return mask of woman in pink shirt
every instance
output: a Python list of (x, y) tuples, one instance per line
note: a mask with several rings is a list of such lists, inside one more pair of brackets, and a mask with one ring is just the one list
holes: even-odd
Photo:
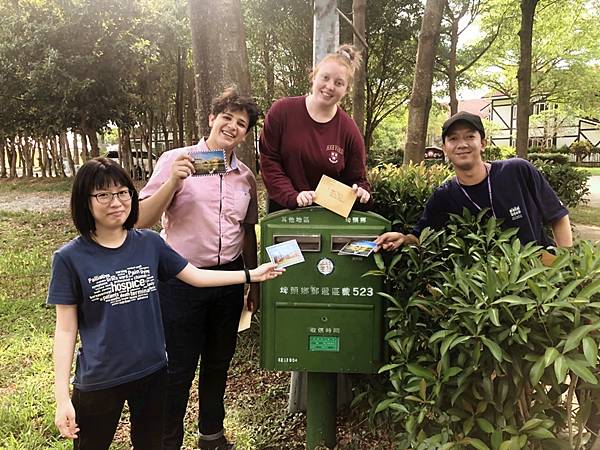
[[(254, 101), (229, 88), (213, 101), (209, 122), (211, 134), (196, 145), (167, 151), (161, 156), (149, 181), (140, 193), (140, 213), (137, 226), (150, 227), (162, 217), (162, 235), (170, 246), (196, 266), (205, 269), (232, 270), (256, 267), (257, 261), (256, 237), (254, 228), (258, 218), (256, 182), (252, 171), (235, 156), (235, 149), (245, 138), (258, 119), (259, 111)], [(200, 449), (225, 450), (233, 447), (224, 436), (223, 421), (225, 412), (223, 402), (228, 369), (236, 347), (237, 329), (244, 298), (244, 284), (222, 288), (197, 288), (176, 280), (158, 284), (168, 357), (168, 382), (166, 424), (162, 450), (180, 449), (183, 438), (183, 422), (192, 382), (200, 359), (198, 428), (200, 433), (199, 444)], [(224, 149), (227, 164), (225, 173), (219, 173), (196, 176), (191, 153), (204, 152)], [(254, 283), (249, 286), (248, 309), (256, 310), (259, 299), (258, 286)]]
[(342, 45), (336, 52), (326, 55), (314, 68), (311, 75), (312, 88), (308, 96), (282, 98), (274, 103), (267, 114), (260, 138), (260, 154), (261, 172), (269, 197), (268, 212), (312, 205), (315, 197), (315, 190), (322, 175), (327, 175), (352, 187), (360, 204), (366, 209), (371, 205), (370, 186), (366, 178), (366, 161), (364, 141), (353, 119), (338, 106), (346, 93), (361, 59), (360, 54), (351, 45)]

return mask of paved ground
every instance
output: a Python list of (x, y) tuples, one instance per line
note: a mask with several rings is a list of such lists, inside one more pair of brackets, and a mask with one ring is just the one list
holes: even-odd
[[(588, 181), (588, 186), (590, 190), (590, 194), (588, 197), (589, 201), (588, 206), (596, 207), (600, 208), (600, 176), (591, 176)], [(597, 225), (600, 226), (600, 224)]]

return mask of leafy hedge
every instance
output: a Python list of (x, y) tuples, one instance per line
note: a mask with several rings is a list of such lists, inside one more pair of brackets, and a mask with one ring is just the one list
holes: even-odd
[[(598, 345), (600, 340), (600, 248), (584, 241), (571, 250), (558, 250), (558, 257), (549, 268), (540, 263), (541, 248), (532, 244), (522, 246), (515, 236), (516, 230), (501, 231), (494, 218), (484, 223), (482, 213), (475, 216), (466, 211), (464, 217), (453, 216), (447, 230), (434, 232), (427, 229), (421, 234), (421, 247), (404, 247), (386, 264), (378, 257), (379, 270), (373, 274), (385, 276), (390, 286), (387, 341), (391, 352), (390, 363), (381, 369), (389, 376), (389, 392), (376, 408), (377, 413), (384, 412), (401, 427), (397, 443), (399, 449), (559, 449), (580, 449), (583, 428), (592, 410), (591, 391), (597, 384)], [(575, 415), (574, 395), (576, 385), (582, 406)]]
[(568, 208), (572, 208), (587, 202), (586, 196), (589, 194), (589, 189), (587, 184), (589, 175), (585, 172), (577, 169), (568, 164), (559, 164), (538, 159), (531, 161), (544, 175), (560, 199)]
[(405, 233), (409, 232), (416, 224), (424, 209), (425, 204), (437, 186), (441, 185), (444, 181), (454, 174), (447, 164), (426, 166), (423, 164), (413, 165), (396, 166), (392, 164), (383, 164), (369, 171), (368, 175), (373, 191), (373, 195), (377, 200), (374, 211), (391, 220), (398, 230)]
[(561, 153), (529, 153), (527, 156), (528, 160), (532, 161), (537, 161), (537, 160), (559, 164), (568, 164), (569, 160), (569, 156)]

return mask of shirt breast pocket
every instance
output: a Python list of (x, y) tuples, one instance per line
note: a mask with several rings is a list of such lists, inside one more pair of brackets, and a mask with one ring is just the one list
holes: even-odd
[(251, 197), (249, 191), (239, 190), (233, 190), (233, 209), (232, 213), (233, 219), (237, 222), (242, 222), (246, 216), (248, 208), (250, 203)]

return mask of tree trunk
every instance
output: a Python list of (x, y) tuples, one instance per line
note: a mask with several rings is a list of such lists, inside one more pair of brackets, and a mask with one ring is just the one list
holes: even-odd
[(66, 176), (62, 162), (62, 159), (59, 154), (56, 142), (55, 136), (53, 136), (49, 139), (50, 145), (50, 149), (52, 156), (52, 164), (54, 167), (54, 171), (57, 176), (65, 177)]
[(185, 85), (185, 66), (184, 49), (178, 46), (177, 63), (177, 80), (175, 104), (175, 113), (177, 128), (174, 132), (174, 148), (182, 147), (184, 142), (184, 98), (183, 100)]
[(275, 93), (275, 85), (274, 64), (271, 58), (272, 35), (270, 31), (263, 28), (260, 33), (261, 33), (262, 48), (261, 53), (262, 63), (265, 69), (265, 104), (271, 105), (274, 99)]
[[(353, 42), (356, 48), (362, 48), (363, 52), (363, 61), (357, 70), (354, 75), (352, 102), (352, 115), (363, 137), (365, 132), (365, 95), (366, 79), (367, 53), (368, 49), (363, 47), (361, 40), (359, 36), (354, 35)], [(366, 30), (365, 26), (366, 6), (367, 0), (353, 0), (353, 24), (356, 32), (364, 39)]]
[(520, 58), (517, 76), (518, 82), (517, 117), (516, 149), (518, 158), (526, 158), (528, 150), (531, 85), (532, 47), (533, 26), (536, 6), (539, 0), (521, 0), (520, 4), (522, 13), (521, 20), (521, 25), (519, 33), (520, 45)]
[(433, 69), (445, 0), (427, 0), (418, 42), (417, 57), (412, 92), (409, 108), (406, 144), (404, 156), (404, 164), (411, 162), (418, 162), (423, 161), (429, 113), (432, 101), (432, 95), (431, 90), (433, 78)]
[[(192, 44), (197, 100), (197, 122), (204, 135), (208, 135), (208, 119), (212, 99), (218, 95), (228, 86), (234, 84), (242, 94), (250, 95), (250, 80), (248, 60), (245, 39), (245, 33), (242, 20), (240, 0), (223, 0), (216, 2), (212, 2), (200, 0), (188, 0), (192, 40)], [(253, 143), (249, 138), (236, 152), (240, 159), (250, 168), (254, 168), (256, 160)]]
[(59, 137), (59, 141), (62, 149), (62, 153), (66, 155), (71, 175), (71, 177), (74, 177), (76, 172), (76, 168), (75, 164), (69, 144), (66, 132), (62, 131)]
[(91, 150), (90, 155), (92, 158), (100, 156), (98, 138), (97, 134), (96, 129), (91, 126), (88, 123), (84, 122), (80, 125), (83, 133), (81, 134), (88, 137)]
[(131, 156), (131, 137), (130, 128), (119, 128), (119, 154), (120, 162), (123, 167), (127, 173), (131, 173), (132, 168), (130, 164)]
[(183, 145), (189, 146), (194, 144), (202, 134), (199, 130), (196, 120), (196, 93), (193, 79), (193, 74), (191, 71), (188, 75), (187, 92), (186, 96), (187, 100), (185, 114), (186, 125), (185, 126), (185, 142), (181, 144)]
[(0, 178), (6, 178), (7, 174), (6, 165), (6, 150), (7, 142), (4, 134), (0, 132)]
[(79, 129), (76, 131), (80, 134), (82, 146), (81, 153), (82, 159), (82, 163), (84, 163), (90, 159), (90, 156), (88, 143), (87, 136), (83, 130)]
[(448, 64), (448, 86), (450, 101), (450, 115), (452, 116), (458, 112), (458, 105), (456, 81), (457, 81), (457, 73), (456, 69), (457, 59), (458, 31), (458, 18), (452, 17), (450, 34), (450, 52)]
[(337, 10), (337, 0), (314, 0), (313, 46), (313, 67), (327, 54), (335, 51), (339, 44), (339, 16)]
[(79, 145), (78, 144), (78, 134), (74, 131), (76, 130), (72, 130), (73, 140), (73, 153), (72, 151), (73, 156), (73, 160), (76, 167), (80, 165)]
[(13, 179), (17, 177), (17, 150), (15, 144), (16, 137), (12, 137), (14, 138), (10, 140), (10, 144), (8, 148), (9, 152), (9, 178)]

